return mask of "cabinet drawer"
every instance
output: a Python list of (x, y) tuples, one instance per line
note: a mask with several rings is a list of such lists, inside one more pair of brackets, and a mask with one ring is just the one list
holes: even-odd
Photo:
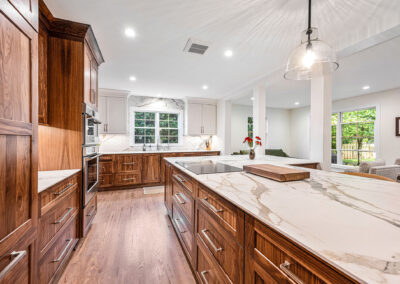
[(113, 163), (112, 161), (109, 161), (105, 162), (100, 162), (99, 171), (100, 174), (112, 174), (113, 172)]
[(121, 174), (115, 174), (115, 181), (114, 179), (115, 185), (123, 186), (124, 185), (129, 185), (140, 184), (141, 182), (141, 177), (140, 173), (123, 173)]
[[(197, 246), (197, 257), (196, 274), (201, 283), (206, 284), (210, 284), (231, 283), (227, 277), (223, 273), (219, 267), (215, 260), (206, 247), (201, 238), (198, 237), (196, 242)], [(235, 264), (238, 266), (240, 264)]]
[(101, 174), (99, 178), (99, 187), (108, 187), (113, 186), (114, 182), (114, 175), (112, 174)]
[(140, 171), (142, 167), (142, 156), (140, 155), (116, 155), (115, 159), (116, 167), (118, 173), (125, 172), (131, 172)]
[(97, 194), (95, 194), (95, 196), (91, 199), (87, 205), (83, 210), (83, 227), (84, 235), (85, 237), (91, 225), (94, 218), (97, 213)]
[(194, 201), (191, 195), (190, 191), (187, 190), (185, 186), (184, 186), (179, 182), (174, 179), (173, 182), (173, 198), (178, 206), (182, 209), (181, 210), (185, 216), (191, 224), (192, 225), (194, 225)]
[(272, 264), (267, 268), (263, 267), (259, 264), (250, 256), (246, 253), (245, 266), (245, 283), (248, 284), (293, 284), (294, 282), (289, 280), (285, 275), (280, 272), (278, 268)]
[(174, 169), (173, 174), (173, 179), (187, 189), (187, 190), (192, 196), (194, 199), (196, 196), (196, 191), (195, 193), (196, 188), (196, 184), (194, 180), (192, 179), (187, 175), (181, 172)]
[(341, 274), (329, 266), (306, 251), (271, 229), (253, 218), (246, 216), (246, 236), (250, 236), (246, 240), (246, 250), (250, 256), (254, 258), (255, 262), (266, 270), (273, 279), (280, 283), (282, 275), (291, 282), (300, 283), (358, 283)]
[(73, 249), (77, 241), (77, 216), (70, 221), (66, 227), (63, 233), (59, 237), (52, 247), (48, 251), (41, 259), (39, 263), (40, 277), (40, 283), (49, 283), (52, 279), (57, 271), (57, 270)]
[(16, 248), (12, 252), (0, 257), (0, 284), (16, 283), (20, 284), (26, 284), (30, 283), (29, 278), (30, 269), (29, 265), (29, 261), (31, 249), (31, 245), (29, 248), (23, 249)]
[(39, 246), (41, 251), (62, 227), (63, 227), (79, 208), (78, 191), (76, 186), (74, 191), (69, 191), (68, 195), (67, 195), (61, 200), (49, 211), (41, 217), (40, 222), (40, 227), (39, 234), (40, 235), (39, 242)]
[(192, 259), (193, 253), (194, 238), (190, 223), (188, 221), (184, 216), (177, 205), (175, 200), (173, 200), (173, 209), (172, 218), (178, 235), (183, 243), (183, 247), (184, 247), (186, 253), (190, 259)]
[(222, 226), (214, 220), (215, 219), (200, 206), (197, 210), (198, 217), (197, 222), (197, 229), (196, 231), (198, 236), (204, 243), (215, 259), (229, 278), (232, 283), (243, 283), (243, 270), (241, 265), (237, 265), (243, 262), (244, 250)]
[(199, 184), (199, 192), (198, 201), (215, 219), (217, 221), (238, 241), (241, 246), (244, 246), (244, 213), (239, 209), (233, 205), (204, 187)]
[(113, 161), (114, 159), (114, 155), (101, 155), (99, 158), (99, 160), (100, 162), (105, 161)]
[(63, 181), (62, 181), (54, 186), (45, 190), (40, 193), (40, 203), (42, 211), (42, 214), (49, 210), (51, 206), (50, 203), (61, 198), (67, 194), (71, 191), (73, 191), (77, 188), (80, 183), (79, 184), (78, 178), (81, 176), (77, 174)]

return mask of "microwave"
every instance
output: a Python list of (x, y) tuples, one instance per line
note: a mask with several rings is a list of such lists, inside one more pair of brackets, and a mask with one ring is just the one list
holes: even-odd
[(97, 112), (89, 106), (85, 104), (83, 104), (82, 118), (83, 134), (83, 146), (94, 146), (99, 144), (99, 126), (101, 123), (100, 119), (99, 121), (99, 116)]

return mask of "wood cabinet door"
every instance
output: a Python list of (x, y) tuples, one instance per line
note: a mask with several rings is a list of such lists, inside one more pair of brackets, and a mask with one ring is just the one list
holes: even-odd
[(142, 182), (143, 184), (150, 183), (156, 183), (160, 182), (161, 178), (160, 171), (160, 155), (158, 154), (144, 154), (143, 157), (142, 178)]
[(131, 154), (133, 155), (115, 155), (115, 160), (114, 158), (115, 163), (114, 168), (116, 173), (124, 173), (131, 172), (140, 173), (140, 172), (142, 168), (142, 155), (135, 155)]
[[(8, 0), (8, 1), (29, 24), (37, 31), (38, 31), (39, 16), (39, 11), (38, 6), (39, 0)], [(7, 1), (3, 1), (1, 2), (5, 2)]]
[(92, 57), (89, 48), (88, 48), (85, 43), (84, 50), (84, 102), (89, 105), (92, 106), (91, 93), (91, 82), (92, 76), (91, 78), (92, 64)]
[(202, 114), (202, 105), (200, 104), (190, 103), (188, 104), (187, 121), (188, 125), (187, 127), (188, 135), (198, 135), (202, 134), (202, 118), (201, 120)]
[(48, 67), (47, 63), (48, 55), (48, 34), (47, 29), (41, 22), (40, 24), (38, 40), (38, 47), (39, 69), (39, 101), (38, 110), (39, 124), (48, 124), (48, 76), (47, 78), (48, 72)]
[(216, 133), (217, 119), (217, 107), (214, 105), (209, 105), (206, 104), (202, 105), (202, 124), (203, 128), (202, 130), (202, 134), (213, 135), (217, 134)]
[(91, 86), (90, 101), (94, 109), (97, 111), (98, 107), (98, 67), (96, 61), (92, 58), (91, 62), (90, 81), (91, 81), (90, 86)]
[[(38, 220), (38, 206), (37, 177), (38, 167), (37, 163), (38, 99), (38, 34), (9, 2), (0, 0), (0, 133), (0, 256), (8, 256), (14, 251), (18, 251), (16, 244), (36, 236)], [(3, 266), (4, 262), (0, 263), (0, 275), (12, 270), (9, 265)], [(30, 274), (31, 279), (35, 279), (35, 269), (31, 267), (32, 270)], [(6, 274), (4, 277), (12, 282), (16, 282), (16, 279), (10, 279)], [(30, 258), (29, 265), (34, 265), (34, 258)], [(26, 255), (30, 252), (25, 250), (22, 254)], [(23, 261), (24, 257), (20, 257), (17, 261)]]
[(164, 194), (165, 204), (169, 215), (172, 217), (172, 196), (173, 192), (172, 177), (172, 169), (170, 165), (169, 164), (165, 164), (165, 189)]

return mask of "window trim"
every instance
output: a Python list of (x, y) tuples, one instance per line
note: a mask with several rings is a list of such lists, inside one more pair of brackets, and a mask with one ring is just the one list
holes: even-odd
[(156, 134), (155, 143), (147, 143), (145, 144), (151, 146), (156, 146), (158, 141), (160, 138), (159, 133), (160, 129), (159, 124), (159, 113), (165, 113), (178, 114), (178, 143), (174, 144), (164, 143), (160, 143), (157, 145), (164, 146), (183, 146), (183, 110), (178, 110), (170, 109), (172, 110), (158, 109), (149, 109), (131, 106), (129, 113), (130, 118), (129, 119), (130, 123), (129, 126), (130, 146), (141, 146), (146, 143), (139, 143), (135, 143), (134, 137), (135, 127), (135, 119), (134, 112), (152, 112), (156, 114), (155, 121), (155, 126)]
[[(360, 107), (352, 108), (348, 107), (344, 108), (336, 108), (332, 110), (332, 115), (336, 113), (342, 114), (340, 113), (348, 112), (364, 110), (368, 109), (375, 108), (376, 112), (375, 113), (376, 115), (374, 123), (374, 140), (376, 157), (377, 161), (381, 156), (380, 149), (380, 116), (381, 118), (380, 109), (380, 104), (372, 105), (365, 105)], [(342, 149), (342, 125), (347, 123), (342, 123), (342, 115), (338, 115), (338, 118), (336, 132), (337, 133), (336, 138), (336, 149), (331, 149), (331, 153), (334, 150), (341, 153)], [(335, 166), (342, 167), (340, 166), (351, 167), (342, 164), (342, 156), (338, 154), (337, 157), (337, 164), (330, 163), (332, 166), (337, 167)], [(340, 135), (337, 134), (340, 133)], [(331, 133), (332, 135), (332, 130)]]

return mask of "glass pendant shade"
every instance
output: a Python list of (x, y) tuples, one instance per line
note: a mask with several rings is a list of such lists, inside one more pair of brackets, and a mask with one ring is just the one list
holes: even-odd
[(311, 28), (312, 32), (309, 39), (308, 37), (307, 30), (303, 32), (302, 42), (300, 46), (295, 49), (290, 55), (285, 71), (284, 78), (290, 80), (309, 80), (315, 77), (328, 74), (338, 69), (339, 65), (336, 61), (336, 55), (332, 48), (329, 45), (318, 39), (318, 32), (316, 28)]

